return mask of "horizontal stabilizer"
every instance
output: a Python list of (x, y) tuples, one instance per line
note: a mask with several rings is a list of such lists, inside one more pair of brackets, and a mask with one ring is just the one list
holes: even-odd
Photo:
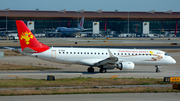
[(38, 52), (33, 50), (34, 49), (28, 48), (23, 48), (25, 49), (21, 52), (26, 53), (33, 53)]

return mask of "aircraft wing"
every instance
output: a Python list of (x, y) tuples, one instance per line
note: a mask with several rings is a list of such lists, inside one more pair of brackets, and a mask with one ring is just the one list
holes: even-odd
[(119, 59), (112, 54), (112, 53), (108, 48), (109, 57), (94, 64), (94, 66), (98, 66), (97, 67), (102, 65), (111, 64), (115, 64), (118, 60)]
[(3, 48), (11, 50), (17, 53), (21, 53), (21, 50), (23, 49), (19, 48), (15, 48), (9, 47), (5, 47)]
[(108, 48), (109, 57), (105, 59), (89, 59), (81, 60), (80, 62), (84, 64), (93, 66), (97, 67), (102, 65), (113, 64), (114, 65), (118, 60), (118, 58), (114, 56), (110, 50)]
[(92, 28), (86, 28), (88, 29), (83, 29), (84, 31), (87, 30), (92, 30)]
[(31, 55), (32, 53), (36, 53), (36, 51), (35, 51), (30, 48), (24, 48), (23, 52), (21, 48), (14, 48), (8, 47), (4, 47), (4, 48), (14, 51), (12, 52), (20, 53), (26, 55)]

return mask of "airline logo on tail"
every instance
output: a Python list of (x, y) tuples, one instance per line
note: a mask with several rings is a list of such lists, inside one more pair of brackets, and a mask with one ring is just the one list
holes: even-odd
[(82, 30), (83, 30), (84, 18), (83, 16), (82, 18), (79, 24), (78, 23), (78, 28)]
[(29, 40), (30, 42), (30, 39), (33, 39), (33, 36), (31, 32), (28, 33), (27, 31), (23, 33), (22, 31), (21, 40), (23, 40), (24, 39), (26, 43), (26, 45), (30, 44)]
[(80, 25), (82, 28), (83, 24), (83, 20), (81, 20)]

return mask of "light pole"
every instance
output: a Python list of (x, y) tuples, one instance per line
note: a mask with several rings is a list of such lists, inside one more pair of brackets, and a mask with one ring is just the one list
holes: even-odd
[(128, 35), (129, 33), (129, 10), (128, 12)]
[(8, 12), (10, 8), (6, 8), (8, 9), (3, 9), (2, 11), (6, 12), (6, 34), (7, 32), (7, 12)]
[(78, 14), (77, 21), (77, 27), (79, 23), (79, 12), (76, 13)]
[(78, 27), (79, 21), (79, 13), (83, 13), (84, 11), (84, 9), (81, 10), (77, 11), (76, 12), (78, 17), (77, 18), (77, 22), (78, 20), (77, 25)]

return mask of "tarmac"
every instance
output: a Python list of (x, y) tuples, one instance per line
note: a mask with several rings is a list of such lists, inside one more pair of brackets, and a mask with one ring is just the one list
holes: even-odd
[(0, 99), (3, 101), (12, 101), (13, 98), (13, 101), (53, 101), (72, 101), (179, 101), (180, 99), (180, 93), (119, 93), (117, 94), (75, 94), (57, 95), (32, 95), (14, 96), (0, 96)]

